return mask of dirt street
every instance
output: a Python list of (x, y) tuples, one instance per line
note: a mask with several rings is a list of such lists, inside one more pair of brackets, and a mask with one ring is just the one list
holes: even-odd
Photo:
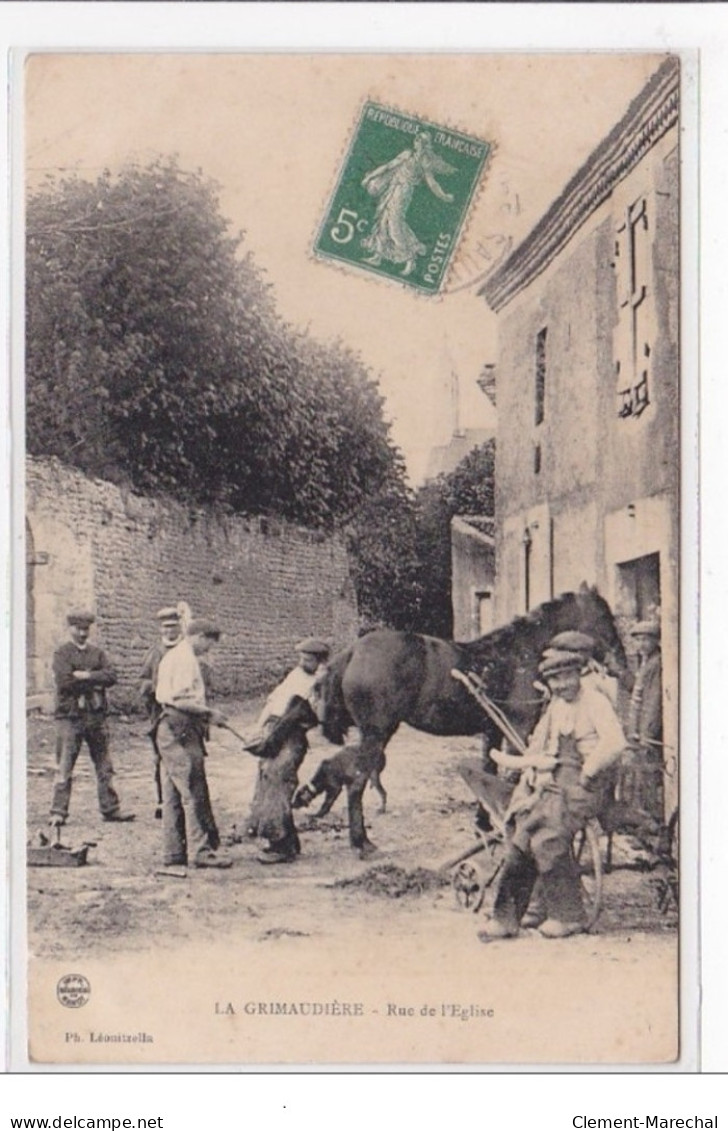
[[(364, 862), (349, 848), (344, 795), (327, 818), (313, 827), (306, 811), (299, 811), (303, 853), (295, 864), (264, 867), (256, 861), (258, 846), (247, 840), (230, 848), (234, 867), (224, 872), (189, 870), (186, 879), (161, 876), (161, 823), (156, 818), (151, 754), (142, 719), (112, 719), (112, 749), (123, 807), (138, 814), (133, 824), (105, 825), (98, 814), (93, 773), (85, 749), (79, 759), (68, 826), (63, 829), (63, 842), (70, 846), (92, 841), (87, 868), (28, 868), (28, 947), (40, 966), (128, 965), (152, 952), (171, 967), (185, 952), (230, 963), (231, 946), (241, 955), (285, 955), (288, 967), (313, 970), (321, 953), (350, 952), (365, 943), (369, 955), (398, 948), (423, 962), (430, 947), (434, 969), (448, 971), (462, 989), (482, 968), (511, 972), (545, 962), (586, 986), (599, 979), (612, 999), (623, 977), (636, 986), (661, 972), (656, 985), (673, 986), (677, 934), (675, 907), (659, 910), (660, 875), (639, 870), (639, 856), (624, 841), (617, 845), (617, 868), (605, 878), (604, 909), (592, 934), (567, 940), (547, 941), (531, 930), (518, 940), (484, 945), (477, 940), (478, 917), (458, 905), (442, 865), (473, 843), (474, 800), (455, 770), (459, 758), (479, 753), (476, 739), (437, 739), (403, 727), (391, 743), (383, 779), (390, 797), (387, 813), (378, 813), (379, 799), (370, 788), (364, 796), (369, 831), (380, 852)], [(258, 764), (230, 734), (216, 729), (209, 745), (208, 774), (214, 809), (222, 835), (244, 825)], [(54, 721), (38, 717), (29, 719), (28, 836), (46, 828), (54, 759)], [(306, 781), (333, 748), (315, 733), (300, 778)], [(259, 704), (251, 701), (230, 709), (230, 722), (240, 731), (250, 728)], [(449, 969), (449, 948), (456, 967)]]

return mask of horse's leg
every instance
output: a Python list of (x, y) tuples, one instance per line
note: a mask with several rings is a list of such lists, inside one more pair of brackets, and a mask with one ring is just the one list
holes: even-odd
[(330, 811), (333, 805), (339, 796), (343, 787), (343, 783), (331, 784), (326, 789), (324, 801), (320, 808), (315, 815), (316, 819), (326, 816)]
[(376, 852), (376, 846), (369, 839), (366, 832), (363, 811), (363, 792), (373, 772), (379, 767), (383, 753), (383, 744), (380, 738), (363, 737), (356, 759), (354, 771), (350, 781), (347, 785), (350, 841), (353, 848), (358, 849), (360, 858), (364, 859)]
[(380, 809), (380, 813), (386, 813), (387, 797), (387, 792), (381, 782), (381, 776), (386, 764), (386, 760), (384, 752), (382, 751), (380, 762), (378, 766), (373, 770), (370, 779), (371, 784), (378, 794), (381, 800)]

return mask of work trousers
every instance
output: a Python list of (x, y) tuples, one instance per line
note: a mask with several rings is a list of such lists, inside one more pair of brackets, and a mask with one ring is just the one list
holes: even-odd
[(511, 930), (516, 930), (527, 908), (537, 880), (548, 918), (571, 923), (583, 923), (585, 918), (579, 870), (573, 855), (573, 837), (599, 810), (600, 791), (583, 788), (578, 782), (579, 772), (578, 767), (562, 766), (556, 772), (555, 781), (540, 790), (527, 810), (517, 814), (509, 823), (507, 851), (494, 906), (494, 916)]
[(531, 901), (537, 882), (539, 902), (545, 906), (546, 917), (563, 922), (574, 923), (584, 921), (584, 912), (578, 867), (574, 861), (571, 845), (552, 865), (547, 871), (540, 872), (535, 858), (512, 844), (508, 847), (494, 906), (494, 917), (511, 930), (516, 931)]
[(74, 768), (84, 740), (87, 744), (96, 775), (99, 808), (102, 814), (108, 818), (119, 810), (119, 798), (112, 784), (114, 771), (109, 752), (109, 734), (107, 721), (104, 715), (95, 716), (87, 715), (76, 718), (61, 718), (57, 719), (56, 769), (51, 807), (51, 814), (66, 818), (69, 812)]
[(156, 737), (161, 761), (161, 781), (162, 785), (164, 862), (168, 864), (182, 864), (209, 850), (215, 851), (219, 843), (211, 807), (204, 765), (204, 746), (199, 721), (176, 711), (174, 719), (163, 716), (158, 725)]

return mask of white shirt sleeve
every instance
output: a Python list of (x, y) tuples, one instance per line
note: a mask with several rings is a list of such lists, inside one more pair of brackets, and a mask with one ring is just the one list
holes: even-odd
[(587, 705), (596, 736), (596, 741), (584, 760), (583, 771), (586, 777), (593, 777), (617, 762), (626, 745), (626, 739), (618, 717), (608, 698), (600, 691), (589, 688)]
[(188, 709), (197, 713), (204, 712), (207, 708), (204, 684), (198, 660), (188, 640), (183, 639), (162, 658), (159, 668), (155, 696), (160, 704), (175, 707), (181, 710)]
[(257, 726), (262, 727), (272, 717), (280, 717), (285, 713), (293, 697), (307, 699), (311, 696), (314, 684), (318, 677), (318, 672), (309, 674), (299, 667), (295, 667), (270, 694), (257, 721)]

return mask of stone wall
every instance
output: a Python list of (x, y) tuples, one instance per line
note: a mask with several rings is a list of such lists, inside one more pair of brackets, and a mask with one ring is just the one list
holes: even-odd
[(49, 707), (52, 693), (51, 658), (54, 650), (66, 637), (65, 613), (75, 604), (90, 607), (97, 615), (94, 637), (105, 649), (120, 673), (113, 700), (121, 707), (133, 705), (138, 668), (146, 650), (156, 637), (155, 611), (162, 606), (186, 600), (196, 615), (214, 617), (225, 633), (214, 655), (215, 687), (223, 696), (264, 690), (295, 662), (293, 647), (298, 638), (315, 632), (337, 648), (357, 637), (357, 612), (343, 540), (270, 519), (220, 515), (168, 501), (141, 497), (101, 480), (92, 480), (54, 460), (29, 458), (26, 465), (27, 631), (27, 682), (31, 705)]

